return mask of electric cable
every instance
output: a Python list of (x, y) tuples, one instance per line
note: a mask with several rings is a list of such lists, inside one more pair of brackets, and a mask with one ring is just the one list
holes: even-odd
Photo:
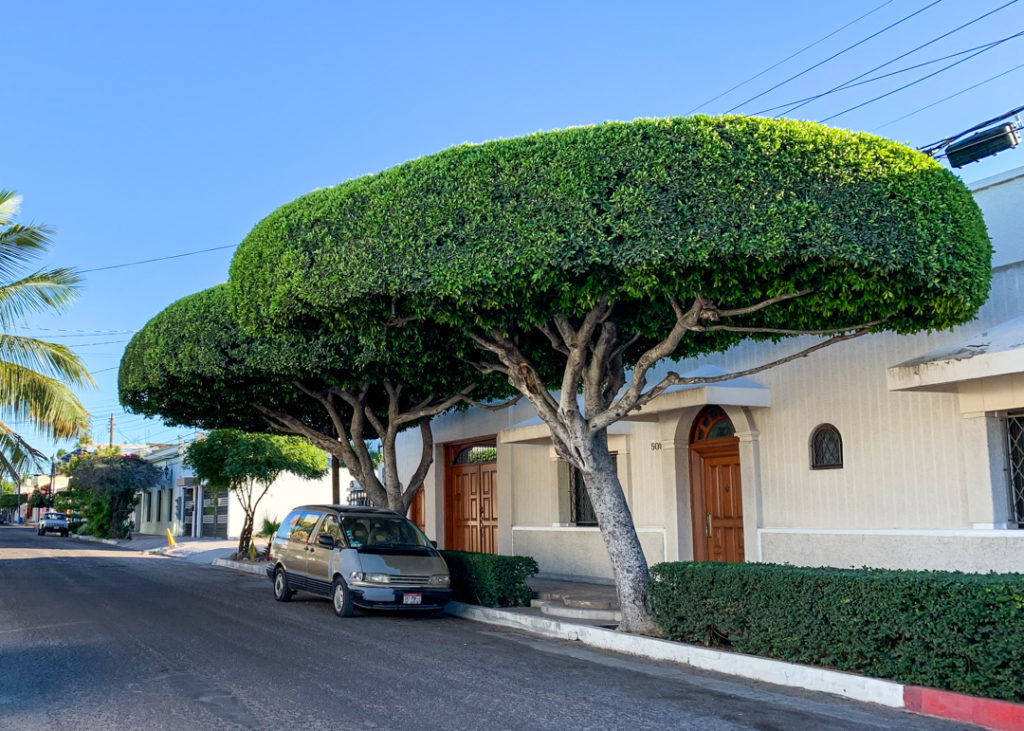
[(1008, 41), (1024, 35), (1024, 31), (1021, 31), (951, 64), (888, 92), (846, 109), (823, 119), (819, 122), (824, 123), (899, 92), (937, 75), (953, 67), (970, 60), (979, 55)]
[(811, 101), (839, 91), (843, 91), (904, 73), (967, 54), (980, 49), (987, 49), (992, 46), (998, 45), (1008, 39), (1004, 38), (943, 56), (932, 59), (853, 83), (849, 83), (840, 87), (799, 100), (795, 100), (754, 112), (751, 116), (758, 116), (765, 113), (774, 111), (798, 102)]
[(686, 116), (732, 92), (801, 54), (886, 6), (894, 0), (887, 0), (871, 10), (801, 49), (714, 97), (694, 107), (685, 113)]
[(910, 19), (939, 3), (944, 0), (934, 0), (927, 5), (874, 33), (849, 46), (821, 61), (778, 83), (766, 90), (734, 106), (724, 113), (728, 114), (742, 106), (773, 91), (834, 59)]
[(215, 247), (173, 255), (138, 261), (80, 270), (76, 270), (76, 273), (81, 274), (114, 269), (169, 260), (205, 253), (232, 248), (236, 248), (236, 245), (227, 245), (223, 246)]
[(870, 130), (872, 132), (882, 129), (892, 124), (902, 121), (919, 113), (974, 89), (995, 80), (1024, 67), (1024, 64), (1020, 64), (1008, 70), (971, 85), (948, 96), (921, 107), (913, 111), (891, 120)]
[(776, 117), (787, 115), (821, 97), (846, 87), (868, 75), (902, 59), (955, 33), (1018, 2), (1018, 0), (1010, 0), (1008, 2), (918, 46), (836, 86), (823, 94), (804, 100), (783, 112), (779, 113)]

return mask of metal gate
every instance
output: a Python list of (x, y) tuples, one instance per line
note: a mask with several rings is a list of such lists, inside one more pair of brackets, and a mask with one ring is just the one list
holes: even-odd
[(228, 510), (229, 494), (227, 490), (216, 492), (204, 490), (202, 504), (202, 527), (201, 536), (208, 537), (228, 538)]

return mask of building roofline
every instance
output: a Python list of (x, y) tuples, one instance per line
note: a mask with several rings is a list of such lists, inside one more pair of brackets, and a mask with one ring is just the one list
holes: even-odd
[(968, 184), (969, 190), (974, 194), (986, 189), (1010, 182), (1016, 179), (1024, 177), (1024, 165), (990, 176), (983, 178)]

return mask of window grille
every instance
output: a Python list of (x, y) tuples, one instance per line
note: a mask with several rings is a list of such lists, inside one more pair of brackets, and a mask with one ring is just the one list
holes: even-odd
[[(581, 473), (575, 468), (570, 466), (569, 492), (570, 514), (570, 522), (577, 526), (597, 526), (598, 522)], [(617, 470), (617, 454), (612, 452), (611, 456), (613, 464)]]
[(695, 420), (691, 433), (691, 442), (696, 442), (735, 436), (735, 429), (730, 419), (721, 407), (716, 405), (712, 405), (704, 408)]
[(1013, 415), (1008, 417), (1006, 422), (1008, 443), (1008, 474), (1011, 500), (1013, 507), (1013, 519), (1020, 527), (1024, 527), (1024, 415)]
[(837, 469), (843, 467), (843, 456), (841, 436), (837, 428), (830, 424), (822, 424), (813, 430), (810, 441), (810, 469)]

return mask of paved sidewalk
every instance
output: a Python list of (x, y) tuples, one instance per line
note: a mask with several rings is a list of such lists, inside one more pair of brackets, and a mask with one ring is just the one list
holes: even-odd
[[(237, 539), (175, 537), (176, 547), (169, 547), (166, 535), (134, 534), (132, 539), (121, 539), (117, 540), (101, 539), (90, 536), (72, 536), (80, 540), (91, 542), (99, 542), (142, 553), (157, 554), (198, 564), (208, 565), (219, 559), (226, 559), (235, 553), (238, 543)], [(258, 548), (262, 550), (262, 545), (257, 541)]]

